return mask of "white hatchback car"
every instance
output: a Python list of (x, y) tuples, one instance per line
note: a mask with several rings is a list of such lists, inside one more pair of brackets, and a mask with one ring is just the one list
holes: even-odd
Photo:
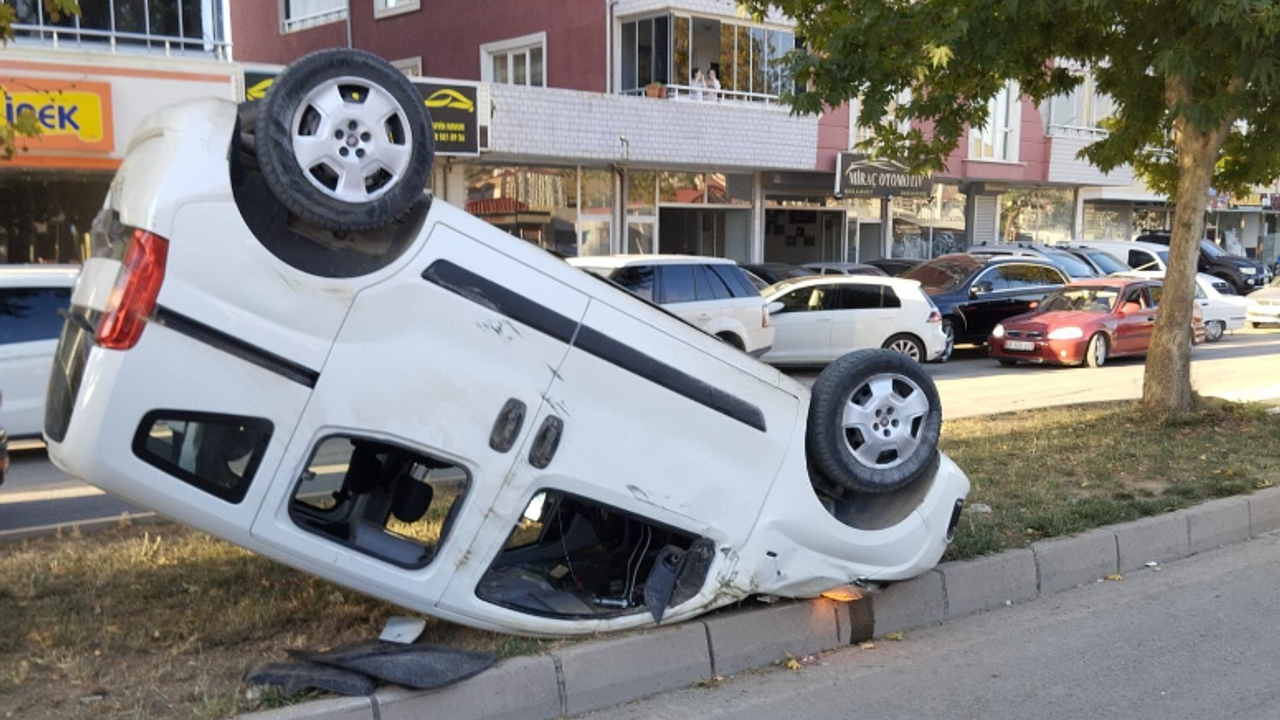
[[(1201, 311), (1205, 327), (1205, 338), (1207, 342), (1217, 342), (1223, 338), (1226, 332), (1241, 329), (1246, 321), (1246, 311), (1250, 301), (1246, 298), (1235, 294), (1231, 286), (1226, 280), (1203, 273), (1197, 273), (1194, 298)], [(1135, 271), (1115, 274), (1121, 276), (1143, 277), (1163, 280), (1165, 273), (1161, 271)]]
[(624, 629), (687, 618), (755, 593), (808, 598), (843, 584), (907, 579), (929, 570), (942, 555), (970, 486), (963, 472), (935, 448), (942, 419), (936, 388), (918, 364), (886, 350), (852, 353), (823, 371), (812, 390), (622, 290), (421, 191), (431, 164), (430, 126), (421, 100), (405, 77), (386, 62), (360, 51), (326, 49), (288, 66), (259, 105), (209, 99), (167, 108), (137, 129), (94, 228), (96, 251), (77, 283), (51, 381), (45, 431), (51, 458), (66, 471), (140, 504), (287, 564), (419, 612), (486, 629), (551, 636)]
[(774, 337), (764, 299), (744, 271), (731, 259), (681, 255), (615, 255), (575, 257), (567, 260), (573, 266), (608, 279), (644, 299), (657, 304), (698, 328), (756, 357), (766, 352), (772, 344)]
[(801, 365), (826, 364), (853, 350), (872, 348), (882, 348), (900, 352), (918, 362), (938, 360), (946, 352), (946, 337), (939, 312), (916, 280), (871, 276), (818, 276), (785, 281), (770, 287), (765, 298), (772, 304), (771, 322), (775, 330), (774, 347), (761, 359), (775, 365)]
[(80, 270), (79, 266), (21, 265), (0, 266), (0, 393), (4, 394), (0, 408), (0, 427), (5, 429), (11, 439), (38, 438), (42, 428), (45, 399), (53, 360), (63, 322), (61, 314), (69, 308), (72, 287)]

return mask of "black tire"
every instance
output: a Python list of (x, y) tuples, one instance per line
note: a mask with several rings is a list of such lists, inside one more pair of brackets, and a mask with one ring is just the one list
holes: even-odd
[(942, 319), (942, 329), (946, 338), (944, 350), (942, 354), (935, 362), (941, 363), (948, 362), (954, 352), (955, 342), (955, 323), (950, 319)]
[(1015, 366), (1019, 363), (1015, 360), (1007, 358), (997, 358), (998, 363), (1002, 366), (1009, 367)]
[[(319, 228), (336, 231), (363, 230), (385, 225), (408, 211), (423, 193), (431, 171), (434, 143), (429, 118), (421, 96), (405, 75), (380, 58), (361, 50), (329, 49), (308, 54), (288, 66), (275, 81), (262, 102), (254, 128), (256, 156), (262, 172), (274, 195), (293, 215)], [(305, 169), (295, 153), (295, 129), (299, 138), (313, 138), (320, 156)], [(373, 106), (374, 100), (390, 109), (390, 114), (379, 120)], [(331, 117), (319, 111), (318, 102), (330, 102)], [(331, 85), (332, 95), (324, 96)]]
[[(907, 486), (932, 471), (942, 421), (941, 406), (936, 387), (922, 365), (897, 352), (880, 349), (856, 351), (843, 356), (823, 370), (813, 385), (806, 432), (806, 446), (809, 459), (825, 478), (851, 490), (870, 493), (888, 492)], [(862, 421), (844, 428), (845, 407), (855, 405), (857, 414), (865, 415)], [(871, 379), (888, 380), (888, 385), (878, 381), (873, 388)]]
[(1205, 341), (1209, 343), (1215, 343), (1221, 340), (1225, 333), (1225, 323), (1221, 321), (1209, 321), (1206, 325), (1206, 332)]
[(897, 352), (921, 364), (927, 361), (925, 345), (918, 337), (908, 333), (899, 333), (888, 338), (882, 346), (883, 349)]
[(1095, 368), (1103, 367), (1109, 357), (1109, 341), (1104, 333), (1095, 333), (1090, 339), (1086, 349), (1084, 362), (1088, 367)]

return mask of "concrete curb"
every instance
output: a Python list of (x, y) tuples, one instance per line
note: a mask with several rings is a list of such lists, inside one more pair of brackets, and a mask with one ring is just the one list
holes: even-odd
[(1280, 490), (1279, 486), (1250, 495), (1217, 500), (1180, 511), (1046, 541), (988, 557), (943, 564), (920, 577), (892, 585), (855, 603), (837, 603), (827, 600), (779, 601), (766, 607), (723, 611), (673, 627), (577, 645), (542, 656), (513, 658), (470, 680), (433, 692), (381, 689), (371, 698), (332, 699), (242, 716), (242, 720), (393, 720), (401, 718), (446, 717), (456, 720), (523, 718), (549, 719), (608, 707), (724, 675), (773, 664), (790, 654), (796, 657), (855, 644), (869, 638), (936, 625), (963, 616), (1034, 599), (1143, 567), (1149, 562), (1167, 562), (1280, 529)]

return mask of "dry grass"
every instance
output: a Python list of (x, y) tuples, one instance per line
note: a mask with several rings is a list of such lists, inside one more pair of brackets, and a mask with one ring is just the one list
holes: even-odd
[[(249, 702), (241, 678), (246, 669), (266, 661), (284, 659), (286, 649), (317, 649), (377, 636), (387, 618), (405, 611), (297, 572), (196, 531), (176, 526), (120, 529), (84, 537), (48, 538), (3, 546), (0, 556), (0, 718), (219, 718), (284, 702), (274, 693)], [(545, 643), (472, 630), (429, 618), (425, 640), (457, 647), (492, 650), (504, 656), (540, 651)]]
[[(172, 525), (125, 528), (86, 537), (68, 536), (0, 546), (0, 718), (219, 718), (284, 702), (277, 694), (248, 702), (240, 677), (255, 664), (284, 658), (287, 648), (317, 649), (376, 636), (388, 617), (405, 611), (294, 571), (196, 531)], [(1148, 419), (1132, 402), (1044, 410), (950, 422), (944, 427), (943, 447), (969, 474), (974, 489), (949, 558), (971, 557), (1059, 535), (1184, 507), (1208, 498), (1243, 493), (1272, 484), (1280, 472), (1280, 416), (1268, 415), (1263, 407), (1212, 403), (1196, 414), (1165, 420)], [(546, 650), (547, 643), (480, 632), (428, 618), (427, 641), (454, 646), (494, 650), (503, 656)], [(409, 535), (435, 537), (440, 518), (428, 517), (416, 528), (395, 528)], [(101, 695), (101, 699), (82, 705), (81, 698)], [(975, 505), (989, 505), (990, 513), (975, 512)]]
[[(961, 559), (1026, 545), (1041, 538), (1065, 535), (1186, 507), (1212, 498), (1241, 494), (1272, 485), (1280, 478), (1280, 416), (1267, 413), (1267, 407), (1205, 400), (1199, 412), (1170, 418), (1151, 418), (1133, 401), (1037, 410), (946, 422), (940, 446), (966, 471), (974, 487), (947, 559)], [(977, 509), (984, 504), (991, 509), (987, 514)]]

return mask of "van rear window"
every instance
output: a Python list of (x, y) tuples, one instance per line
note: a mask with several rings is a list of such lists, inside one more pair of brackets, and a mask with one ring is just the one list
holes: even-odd
[(0, 345), (5, 344), (57, 339), (61, 331), (63, 319), (58, 312), (70, 306), (70, 288), (0, 288)]

